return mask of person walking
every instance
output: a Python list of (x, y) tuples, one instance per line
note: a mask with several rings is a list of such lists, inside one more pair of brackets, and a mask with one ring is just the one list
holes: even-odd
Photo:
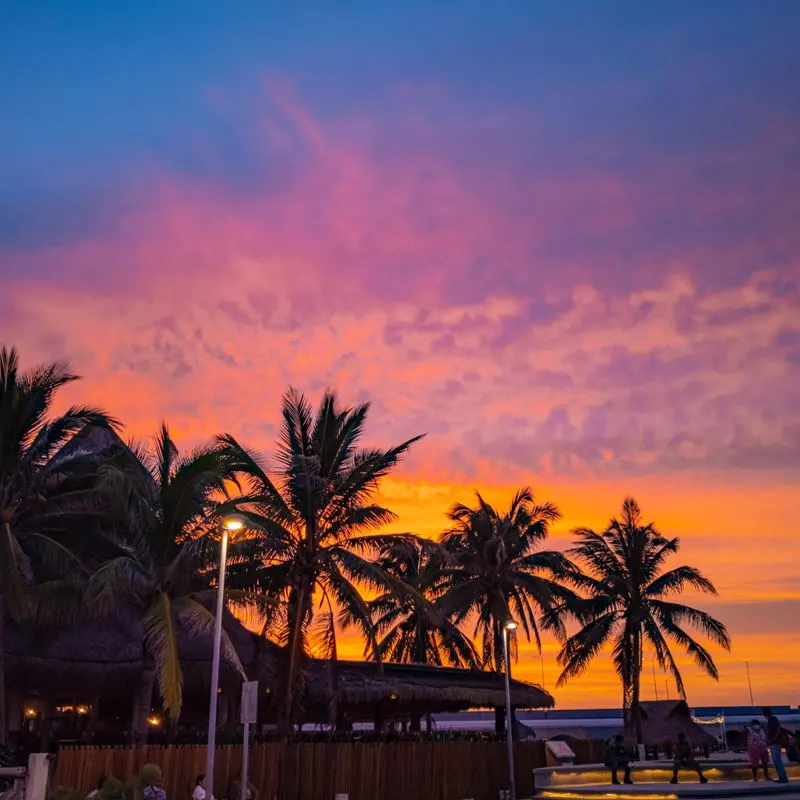
[(694, 758), (691, 745), (683, 732), (678, 734), (678, 740), (673, 765), (673, 775), (670, 784), (678, 784), (678, 775), (681, 768), (691, 769), (696, 770), (700, 783), (704, 784), (709, 781), (704, 775), (699, 764)]
[(777, 776), (777, 782), (782, 783), (788, 783), (789, 781), (783, 760), (782, 752), (782, 748), (784, 741), (784, 734), (779, 720), (773, 713), (771, 707), (765, 707), (762, 712), (765, 719), (767, 728), (766, 733), (767, 742)]
[(758, 720), (754, 719), (746, 729), (747, 739), (747, 753), (751, 767), (754, 781), (758, 781), (758, 772), (760, 766), (763, 770), (765, 780), (770, 780), (769, 775), (769, 754), (767, 743), (766, 733)]

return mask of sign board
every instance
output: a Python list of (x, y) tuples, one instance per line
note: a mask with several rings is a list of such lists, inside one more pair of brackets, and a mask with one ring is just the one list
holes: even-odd
[(559, 740), (550, 740), (546, 742), (546, 755), (548, 766), (570, 764), (574, 763), (575, 755), (567, 743)]
[(241, 718), (240, 720), (242, 724), (257, 724), (258, 694), (258, 681), (251, 681), (242, 683), (241, 708)]

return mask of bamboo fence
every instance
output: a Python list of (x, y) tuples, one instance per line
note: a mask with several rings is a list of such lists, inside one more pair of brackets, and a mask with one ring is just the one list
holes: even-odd
[[(250, 780), (256, 788), (259, 800), (332, 800), (337, 793), (347, 794), (351, 800), (497, 800), (500, 789), (507, 788), (506, 747), (504, 741), (490, 742), (336, 743), (254, 744), (250, 754)], [(190, 800), (197, 776), (204, 771), (206, 750), (204, 746), (149, 747), (142, 749), (115, 747), (68, 747), (59, 750), (53, 784), (86, 793), (104, 776), (113, 776), (125, 781), (135, 775), (143, 764), (153, 763), (161, 766), (168, 800)], [(515, 744), (517, 792), (520, 798), (533, 795), (533, 769), (545, 765), (544, 742), (533, 741)], [(222, 746), (217, 748), (215, 775), (215, 797), (228, 798), (230, 781), (238, 775), (241, 763), (241, 746)], [(574, 742), (577, 763), (602, 761), (602, 742)]]

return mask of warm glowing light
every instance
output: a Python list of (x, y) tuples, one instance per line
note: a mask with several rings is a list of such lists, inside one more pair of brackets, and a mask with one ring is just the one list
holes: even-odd
[(158, 715), (153, 715), (147, 718), (148, 724), (152, 727), (159, 727), (161, 724), (161, 719)]
[(510, 631), (516, 630), (517, 626), (517, 625), (516, 621), (510, 620), (505, 623), (504, 628), (505, 630)]
[[(655, 794), (636, 793), (635, 795), (629, 794), (609, 793), (598, 794), (592, 793), (592, 797), (601, 797), (607, 800), (629, 800), (632, 796), (638, 800), (678, 800), (678, 795), (673, 793), (663, 794)], [(585, 800), (587, 795), (575, 792), (565, 792), (544, 790), (539, 793), (539, 797), (556, 798), (559, 800)]]
[(86, 705), (80, 705), (75, 708), (75, 713), (79, 715), (86, 715), (89, 713), (90, 707)]
[(245, 527), (245, 523), (243, 519), (236, 515), (232, 515), (223, 519), (222, 524), (225, 529), (230, 532), (239, 531)]
[(24, 716), (29, 719), (37, 718), (38, 712), (36, 708), (30, 707), (26, 707), (24, 710)]

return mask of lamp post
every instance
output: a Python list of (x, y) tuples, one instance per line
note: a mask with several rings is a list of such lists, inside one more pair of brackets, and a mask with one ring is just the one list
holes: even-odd
[(517, 625), (514, 621), (510, 620), (503, 625), (503, 639), (505, 674), (506, 727), (508, 763), (510, 794), (509, 800), (516, 800), (515, 774), (514, 763), (511, 695), (510, 690), (510, 673), (509, 644), (508, 645), (509, 632), (515, 630)]
[(228, 535), (245, 527), (243, 519), (237, 516), (229, 516), (222, 519), (222, 533), (220, 549), (219, 573), (215, 622), (214, 629), (211, 679), (209, 709), (208, 738), (206, 761), (205, 790), (207, 800), (212, 800), (213, 794), (215, 748), (218, 696), (220, 655), (221, 645), (222, 621), (224, 606), (225, 577), (228, 541)]
[(739, 662), (745, 665), (748, 685), (751, 708), (755, 707), (754, 701), (750, 670), (749, 661), (743, 660)]

